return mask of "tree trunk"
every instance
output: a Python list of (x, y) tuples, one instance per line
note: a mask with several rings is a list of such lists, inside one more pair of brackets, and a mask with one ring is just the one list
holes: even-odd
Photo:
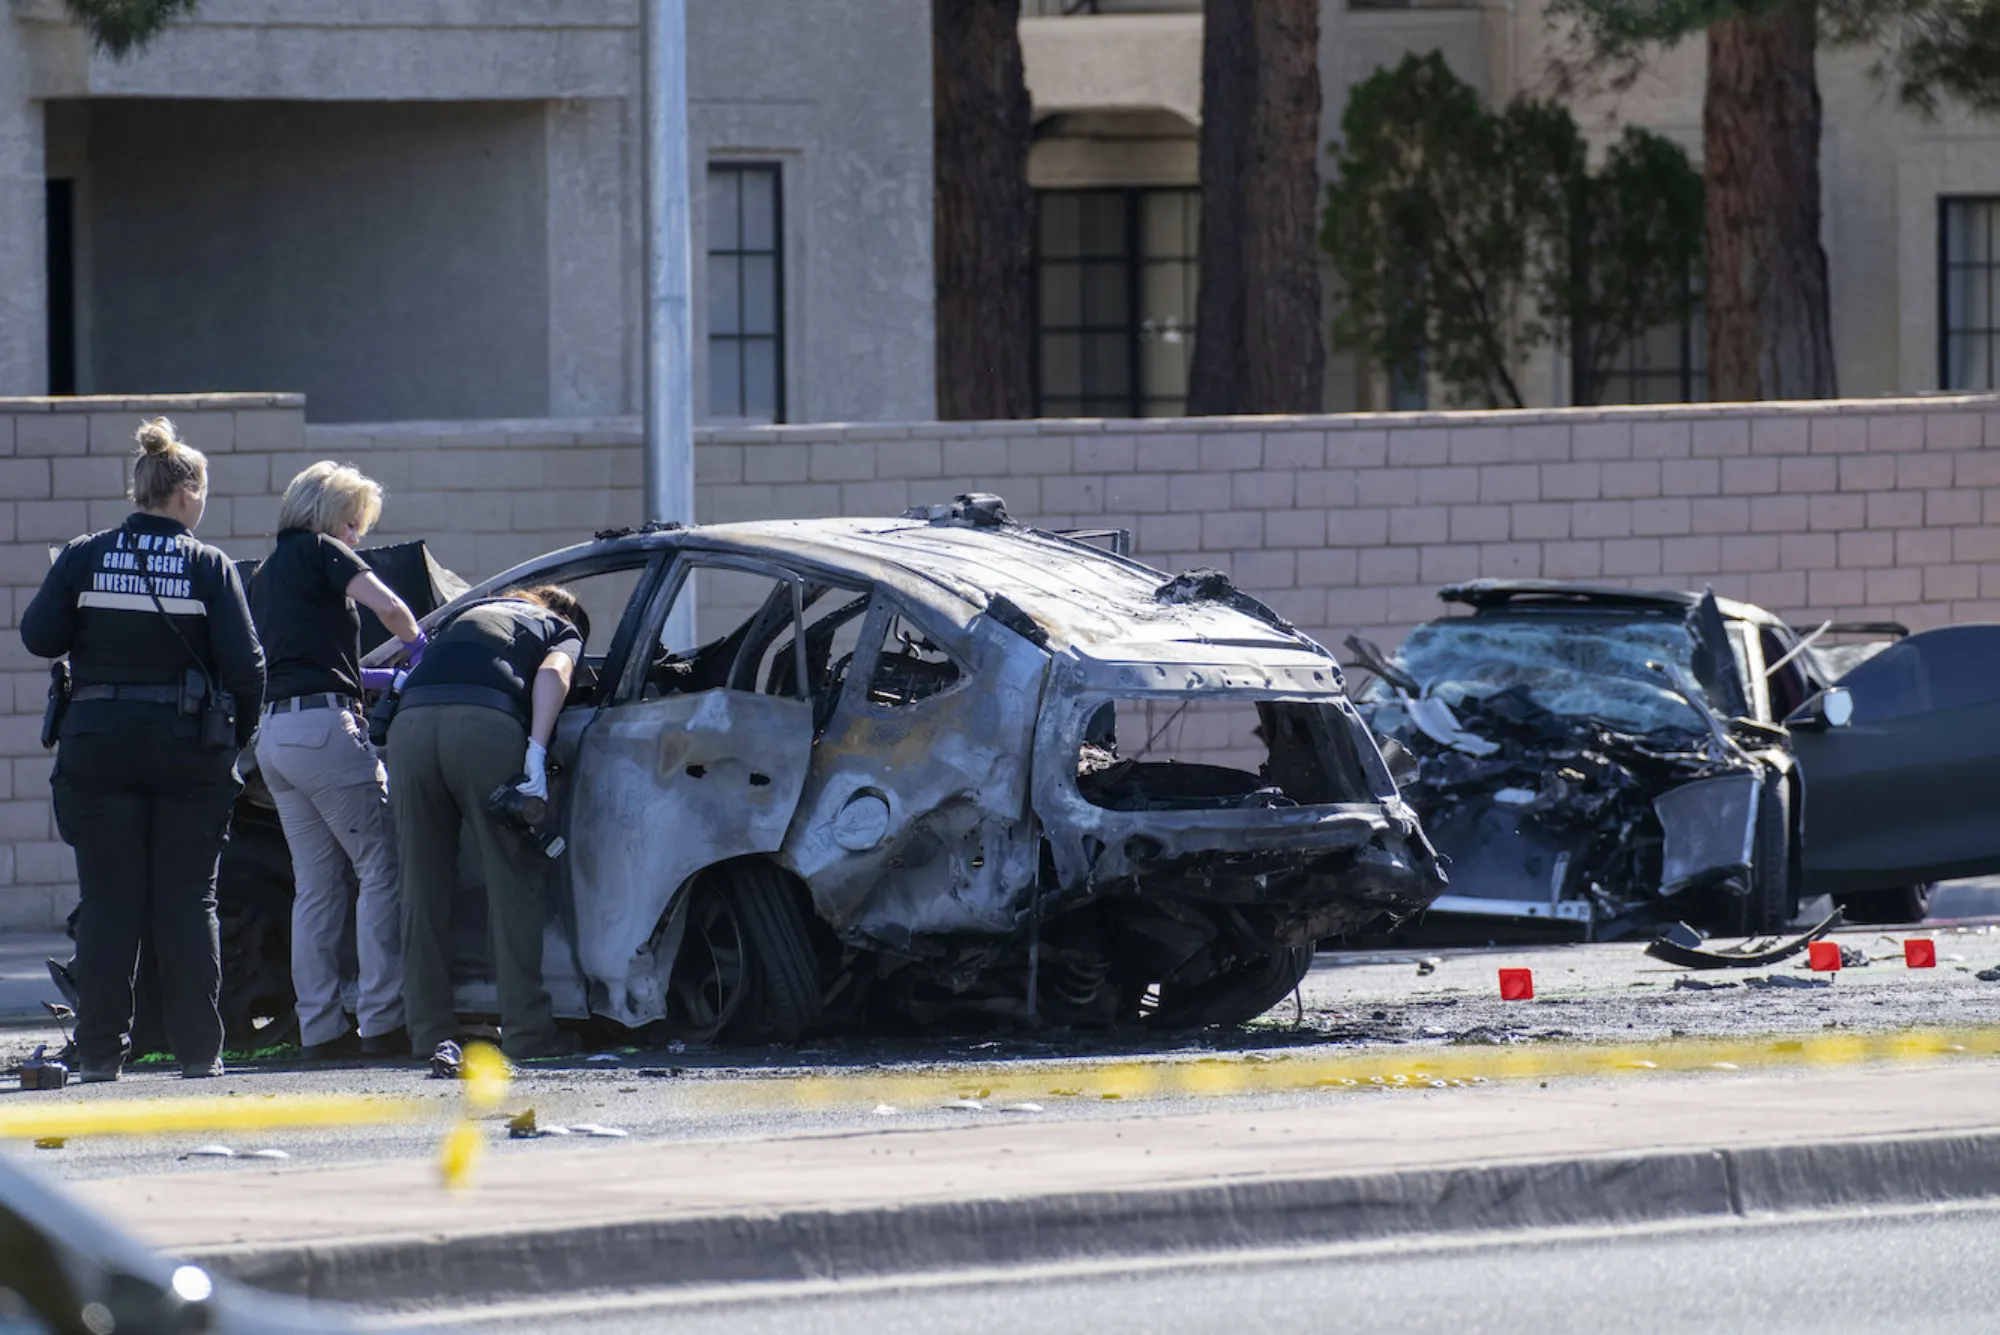
[(1820, 135), (1821, 109), (1815, 66), (1817, 8), (1813, 0), (1793, 0), (1763, 15), (1730, 17), (1710, 25), (1704, 114), (1706, 285), (1709, 397), (1717, 401), (1827, 398), (1836, 395), (1827, 259), (1821, 241)]
[(1033, 203), (1026, 176), (1032, 124), (1018, 32), (1020, 0), (932, 0), (934, 127), (937, 415), (942, 419), (1008, 419), (1034, 414), (1031, 240)]
[(1318, 412), (1323, 406), (1324, 351), (1317, 247), (1321, 92), (1317, 61), (1318, 0), (1206, 0), (1200, 161), (1202, 204), (1197, 312), (1189, 397), (1191, 414)]

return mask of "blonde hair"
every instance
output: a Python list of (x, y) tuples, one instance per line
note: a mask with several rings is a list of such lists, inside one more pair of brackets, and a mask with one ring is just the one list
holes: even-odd
[(140, 454), (134, 466), (131, 498), (140, 509), (155, 510), (165, 505), (179, 489), (189, 488), (205, 493), (207, 485), (207, 460), (202, 452), (182, 442), (173, 423), (164, 416), (145, 421), (135, 435)]
[(381, 486), (352, 466), (323, 460), (301, 471), (288, 485), (281, 501), (278, 522), (279, 529), (300, 528), (335, 536), (348, 521), (357, 521), (362, 533), (373, 527), (380, 514), (384, 495)]

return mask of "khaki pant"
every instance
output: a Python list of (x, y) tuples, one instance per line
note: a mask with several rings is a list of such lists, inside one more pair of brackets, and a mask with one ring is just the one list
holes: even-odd
[(491, 792), (521, 773), (527, 738), (521, 723), (501, 711), (473, 705), (432, 705), (401, 710), (394, 719), (388, 747), (390, 790), (399, 837), (403, 878), (404, 1001), (414, 1051), (422, 1055), (453, 1035), (456, 1027), (450, 969), (451, 908), (456, 882), (461, 820), (475, 832), (488, 899), (493, 958), (502, 1017), (503, 1052), (517, 1059), (535, 1055), (556, 1039), (552, 1005), (541, 975), (548, 861), (519, 835), (497, 824), (484, 809)]
[(340, 947), (347, 915), (347, 865), (352, 864), (360, 889), (354, 906), (359, 969), (358, 1026), (363, 1036), (385, 1035), (403, 1024), (402, 935), (397, 848), (382, 765), (354, 712), (324, 708), (269, 713), (260, 724), (256, 760), (275, 801), (292, 858), (296, 887), (293, 910), (292, 971), (303, 1044), (331, 1043), (347, 1031), (340, 996)]

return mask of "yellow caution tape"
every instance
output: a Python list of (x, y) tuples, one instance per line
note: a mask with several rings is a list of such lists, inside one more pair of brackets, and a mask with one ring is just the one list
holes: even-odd
[(859, 1104), (916, 1109), (966, 1100), (996, 1106), (1039, 1099), (1131, 1100), (1150, 1098), (1205, 1098), (1319, 1089), (1368, 1091), (1463, 1087), (1488, 1083), (1563, 1078), (1645, 1078), (1659, 1074), (1734, 1072), (2000, 1055), (2000, 1028), (1875, 1034), (1835, 1033), (1800, 1038), (1726, 1039), (1672, 1039), (1648, 1045), (1533, 1042), (1511, 1047), (1419, 1045), (1367, 1049), (1331, 1056), (1301, 1052), (1136, 1061), (1015, 1063), (939, 1072), (881, 1072), (780, 1078), (738, 1075), (683, 1086), (711, 1105), (822, 1108)]
[(470, 1185), (472, 1176), (484, 1151), (484, 1138), (472, 1119), (474, 1115), (493, 1111), (506, 1099), (510, 1081), (510, 1070), (497, 1048), (487, 1043), (472, 1043), (463, 1049), (461, 1076), (464, 1083), (464, 1108), (458, 1121), (446, 1135), (440, 1147), (439, 1172), (447, 1189), (459, 1189)]
[(418, 1100), (349, 1095), (293, 1096), (72, 1100), (0, 1107), (0, 1137), (17, 1139), (101, 1135), (149, 1135), (182, 1132), (246, 1131), (390, 1124), (436, 1114), (436, 1105)]

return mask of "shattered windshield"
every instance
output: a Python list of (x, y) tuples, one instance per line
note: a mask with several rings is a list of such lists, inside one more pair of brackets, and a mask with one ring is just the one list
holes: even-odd
[(1577, 621), (1548, 618), (1488, 619), (1467, 617), (1431, 623), (1415, 628), (1400, 648), (1395, 659), (1426, 691), (1455, 707), (1467, 697), (1482, 698), (1519, 686), (1534, 703), (1558, 715), (1592, 717), (1629, 731), (1689, 730), (1701, 726), (1690, 706), (1664, 688), (1664, 679), (1645, 666), (1649, 659), (1677, 664), (1693, 678), (1694, 639), (1683, 623), (1652, 619), (1621, 622), (1604, 619)]

